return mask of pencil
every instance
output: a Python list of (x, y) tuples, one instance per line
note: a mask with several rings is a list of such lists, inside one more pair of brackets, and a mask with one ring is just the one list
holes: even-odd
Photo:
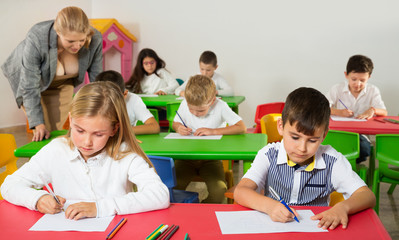
[(143, 143), (141, 140), (137, 139), (135, 140), (139, 143)]
[(187, 126), (179, 114), (177, 110), (176, 113), (182, 122), (185, 127), (187, 128)]
[[(43, 182), (44, 182), (46, 187), (49, 192), (53, 197), (56, 200), (57, 204), (62, 205), (60, 201), (56, 195), (55, 194), (50, 187), (47, 182), (44, 181), (42, 176), (39, 173), (39, 176)], [(64, 208), (61, 208), (62, 211), (64, 211)]]
[(174, 224), (172, 225), (167, 229), (159, 236), (158, 240), (162, 240), (170, 231), (175, 225)]
[(386, 122), (380, 119), (373, 118), (373, 120), (384, 123), (386, 123)]
[(179, 227), (180, 226), (176, 225), (173, 230), (171, 230), (169, 234), (168, 234), (164, 240), (169, 240), (179, 228)]
[(348, 108), (341, 100), (340, 98), (339, 101), (348, 111)]
[(146, 237), (146, 239), (148, 239), (156, 232), (162, 227), (165, 225), (163, 224), (162, 224), (156, 228), (153, 232)]
[(106, 238), (107, 239), (112, 239), (112, 238), (120, 229), (127, 221), (127, 219), (126, 218), (122, 218), (122, 219), (116, 226), (108, 235)]
[(164, 225), (163, 227), (158, 230), (160, 231), (158, 231), (151, 236), (148, 240), (153, 240), (158, 239), (159, 236), (168, 229), (168, 225)]

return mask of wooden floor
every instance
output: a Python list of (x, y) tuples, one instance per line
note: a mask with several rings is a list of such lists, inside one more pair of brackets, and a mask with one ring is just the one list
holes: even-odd
[[(383, 183), (381, 184), (380, 203), (380, 218), (385, 227), (393, 239), (399, 239), (399, 185), (392, 195), (388, 195), (387, 192), (390, 185)], [(14, 135), (16, 140), (17, 146), (19, 147), (31, 141), (32, 134), (27, 134), (26, 131), (25, 126), (17, 126), (19, 127), (6, 128), (0, 129), (0, 133), (9, 133)], [(238, 173), (242, 172), (242, 163), (240, 164), (234, 164), (235, 184), (242, 176)], [(17, 163), (18, 167), (22, 166), (28, 159), (24, 158), (20, 158)], [(4, 170), (0, 168), (0, 173)]]

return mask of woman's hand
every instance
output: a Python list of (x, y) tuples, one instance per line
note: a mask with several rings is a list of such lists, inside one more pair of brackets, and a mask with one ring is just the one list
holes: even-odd
[(33, 136), (32, 141), (41, 141), (44, 139), (42, 138), (48, 139), (50, 137), (50, 133), (46, 128), (44, 124), (40, 124), (36, 126), (35, 125), (35, 129), (33, 129)]

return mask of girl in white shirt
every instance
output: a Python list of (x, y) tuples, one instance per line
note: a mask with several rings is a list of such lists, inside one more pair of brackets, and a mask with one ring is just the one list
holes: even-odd
[(151, 49), (145, 48), (140, 51), (134, 71), (132, 75), (126, 84), (127, 89), (133, 93), (154, 94), (161, 95), (174, 94), (175, 90), (179, 85), (175, 78), (165, 69), (165, 62), (160, 58), (158, 56), (155, 51)]
[[(71, 125), (67, 136), (55, 139), (40, 150), (32, 159), (13, 174), (7, 177), (1, 187), (1, 193), (4, 198), (11, 203), (44, 213), (55, 214), (62, 210), (67, 200), (76, 201), (78, 203), (70, 204), (65, 210), (66, 218), (75, 220), (87, 217), (103, 217), (118, 214), (129, 214), (165, 208), (169, 207), (169, 191), (156, 173), (153, 166), (138, 144), (130, 125), (123, 96), (118, 86), (110, 82), (95, 82), (82, 87), (73, 100), (69, 118)], [(39, 190), (47, 183), (51, 183), (61, 204), (57, 203), (55, 199), (44, 190)], [(137, 192), (133, 192), (133, 182), (137, 187)]]

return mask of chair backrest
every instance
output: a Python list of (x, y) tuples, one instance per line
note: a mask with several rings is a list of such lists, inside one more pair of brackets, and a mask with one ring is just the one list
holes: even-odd
[(260, 125), (261, 123), (261, 132), (267, 135), (267, 139), (268, 143), (281, 141), (282, 137), (279, 133), (277, 129), (277, 121), (280, 117), (281, 119), (281, 113), (273, 113), (271, 114), (267, 114), (261, 118)]
[[(11, 174), (17, 170), (17, 164), (16, 166), (17, 159), (14, 155), (14, 150), (17, 148), (14, 136), (11, 134), (0, 134), (0, 168), (5, 167), (5, 170), (1, 173), (0, 174), (0, 185), (1, 185), (6, 177)], [(0, 200), (3, 199), (0, 193)]]
[(181, 85), (185, 82), (181, 79), (177, 78), (176, 81), (177, 81), (179, 85)]
[(173, 129), (172, 127), (174, 118), (179, 107), (181, 102), (179, 101), (175, 102), (168, 102), (166, 106), (166, 112), (167, 116), (166, 117), (169, 122), (169, 132), (173, 131)]
[(359, 156), (360, 151), (359, 140), (359, 134), (357, 133), (343, 131), (333, 130), (329, 130), (326, 137), (322, 143), (324, 145), (330, 145), (339, 152), (343, 154), (349, 161), (351, 165), (353, 170), (355, 171), (357, 170), (356, 165), (356, 160)]
[(399, 152), (398, 148), (399, 144), (399, 134), (376, 134), (376, 159), (378, 159), (378, 166), (380, 173), (389, 178), (395, 179), (399, 179)]
[(174, 162), (172, 158), (168, 157), (155, 156), (147, 155), (150, 160), (154, 166), (163, 183), (168, 187), (170, 195), (170, 200), (171, 202), (175, 202), (175, 198), (173, 192), (173, 188), (175, 187), (177, 183)]
[[(154, 116), (155, 120), (159, 123), (159, 119), (158, 110), (153, 108), (148, 108), (148, 109), (153, 116)], [(136, 124), (136, 126), (143, 125), (144, 123), (142, 121), (138, 120)]]
[(274, 103), (269, 103), (258, 105), (256, 109), (255, 118), (254, 120), (257, 126), (255, 131), (256, 133), (260, 133), (261, 132), (260, 125), (260, 121), (263, 116), (267, 114), (274, 113), (282, 113), (285, 103), (283, 102), (272, 102)]

